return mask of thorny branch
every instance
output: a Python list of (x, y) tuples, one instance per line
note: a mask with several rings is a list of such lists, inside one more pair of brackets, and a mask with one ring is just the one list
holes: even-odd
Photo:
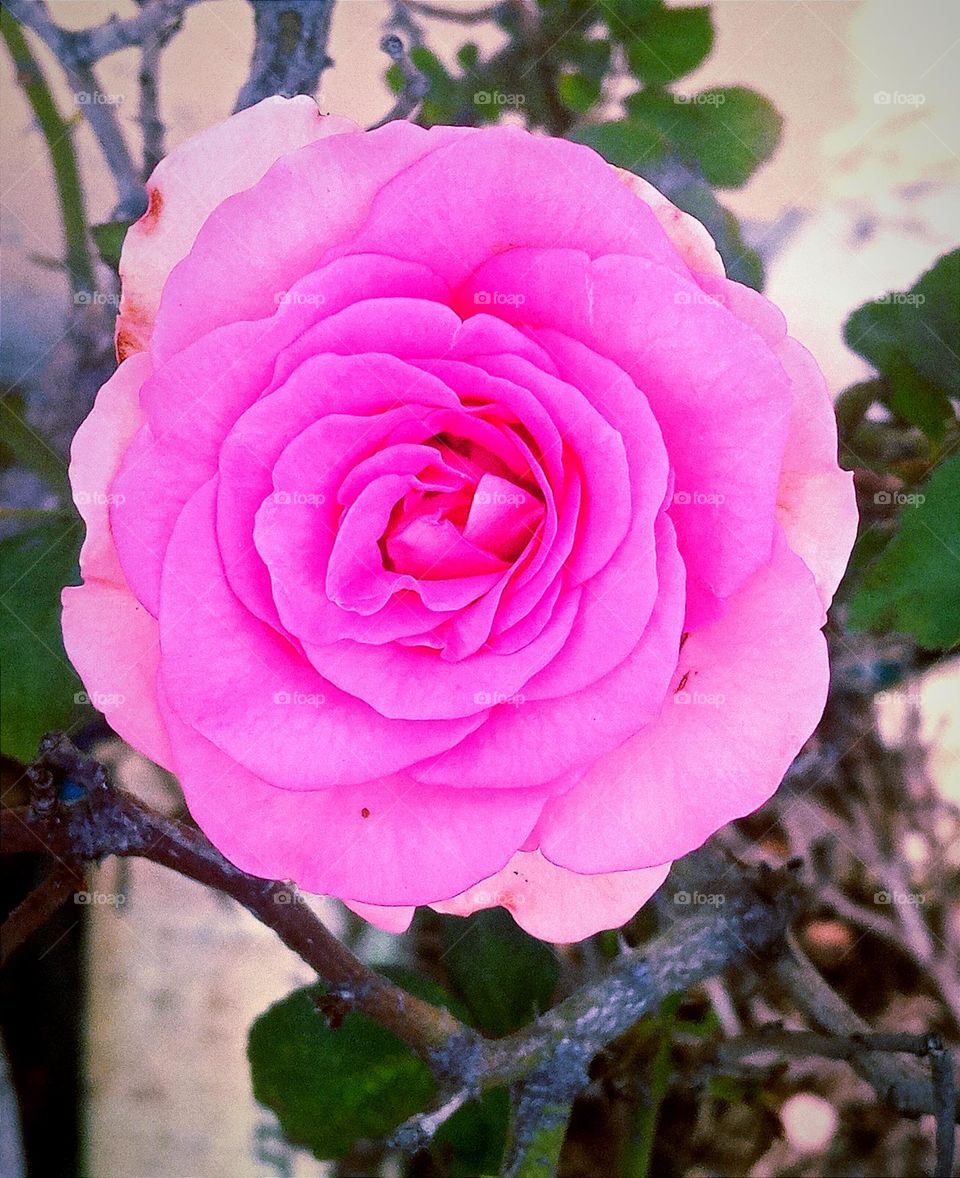
[[(260, 879), (234, 868), (196, 829), (153, 811), (132, 796), (111, 786), (102, 765), (77, 751), (66, 738), (54, 733), (42, 742), (38, 760), (30, 768), (30, 806), (1, 812), (4, 851), (46, 851), (54, 856), (63, 875), (75, 878), (84, 863), (111, 855), (144, 857), (221, 891), (240, 902), (307, 962), (330, 988), (328, 1008), (358, 1009), (392, 1030), (429, 1064), (445, 1093), (440, 1107), (409, 1122), (397, 1136), (406, 1147), (419, 1143), (465, 1101), (492, 1087), (515, 1086), (514, 1142), (508, 1173), (524, 1174), (531, 1149), (540, 1154), (565, 1121), (561, 1114), (586, 1084), (589, 1060), (668, 997), (738, 965), (775, 975), (813, 1025), (846, 1040), (842, 1055), (892, 1105), (907, 1115), (937, 1114), (941, 1149), (945, 1151), (956, 1103), (951, 1057), (937, 1043), (927, 1044), (934, 1080), (913, 1060), (898, 1060), (869, 1043), (870, 1030), (827, 985), (791, 941), (788, 930), (801, 894), (794, 869), (735, 872), (718, 856), (701, 852), (682, 861), (674, 878), (682, 886), (704, 891), (723, 885), (725, 904), (679, 917), (665, 932), (642, 948), (621, 953), (600, 979), (567, 998), (523, 1030), (497, 1040), (485, 1039), (449, 1014), (408, 994), (370, 970), (333, 937), (290, 884)], [(38, 900), (14, 912), (18, 942), (28, 934), (29, 913), (45, 907)], [(79, 792), (79, 801), (62, 800), (67, 782), (69, 795)]]

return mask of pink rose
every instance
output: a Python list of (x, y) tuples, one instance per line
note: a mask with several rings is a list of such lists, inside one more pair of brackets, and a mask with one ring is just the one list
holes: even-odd
[(400, 121), (368, 134), (302, 99), (270, 99), (193, 138), (157, 167), (149, 208), (124, 243), (117, 368), (76, 437), (70, 476), (87, 525), (82, 586), (64, 590), (65, 644), (89, 691), (116, 701), (106, 714), (118, 734), (179, 777), (193, 816), (211, 839), (240, 868), (340, 898), (384, 928), (403, 929), (417, 903), (461, 913), (501, 903), (532, 933), (563, 942), (624, 922), (662, 882), (671, 861), (768, 798), (820, 717), (828, 684), (823, 615), (850, 551), (856, 520), (850, 476), (837, 469), (834, 418), (820, 371), (764, 297), (728, 281), (707, 233), (642, 181), (613, 169), (588, 148), (510, 128), (424, 130)]

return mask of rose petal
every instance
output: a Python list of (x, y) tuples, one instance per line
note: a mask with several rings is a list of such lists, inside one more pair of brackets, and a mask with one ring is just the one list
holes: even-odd
[(683, 645), (671, 692), (656, 721), (591, 767), (571, 790), (549, 803), (537, 830), (540, 849), (554, 863), (579, 872), (608, 872), (658, 864), (694, 849), (721, 826), (756, 809), (774, 792), (794, 757), (819, 720), (826, 697), (828, 670), (825, 641), (819, 632), (824, 620), (823, 608), (810, 572), (779, 536), (771, 564), (758, 571), (730, 602), (722, 619), (688, 636)]
[(335, 116), (322, 116), (313, 99), (303, 96), (288, 99), (277, 96), (267, 99), (225, 121), (203, 130), (169, 153), (157, 166), (148, 181), (149, 209), (125, 235), (120, 264), (123, 291), (116, 331), (119, 359), (148, 347), (164, 284), (174, 266), (187, 255), (203, 222), (225, 198), (256, 183), (279, 157), (317, 139), (359, 130), (351, 121)]
[(322, 678), (285, 640), (245, 611), (226, 583), (214, 531), (215, 479), (210, 482), (184, 507), (166, 554), (161, 595), (160, 624), (162, 649), (161, 678), (168, 699), (185, 723), (191, 724), (253, 773), (293, 791), (353, 785), (394, 772), (423, 757), (430, 746), (439, 751), (471, 731), (483, 717), (414, 724), (389, 719)]
[(176, 770), (194, 819), (223, 854), (239, 868), (264, 878), (291, 878), (306, 891), (336, 896), (352, 903), (405, 906), (423, 904), (463, 891), (501, 868), (535, 825), (546, 791), (451, 791), (422, 787), (401, 776), (358, 785), (303, 793), (272, 787), (235, 762), (180, 719), (178, 712), (162, 699), (173, 746)]
[[(478, 910), (499, 906), (509, 910), (519, 925), (533, 936), (552, 943), (565, 944), (582, 940), (602, 930), (618, 928), (629, 920), (659, 888), (669, 872), (670, 863), (634, 871), (589, 875), (577, 874), (555, 866), (536, 851), (531, 853), (518, 852), (502, 870), (451, 900), (429, 905), (436, 911), (457, 916), (467, 916)], [(378, 909), (371, 917), (382, 928), (392, 910)]]

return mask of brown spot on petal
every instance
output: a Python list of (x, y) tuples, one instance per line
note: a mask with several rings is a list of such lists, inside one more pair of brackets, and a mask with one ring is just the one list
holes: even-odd
[(682, 651), (683, 647), (690, 635), (690, 632), (683, 632), (681, 635), (679, 647), (679, 651)]
[(690, 671), (684, 673), (678, 684), (677, 688), (675, 690), (675, 694), (681, 692), (685, 687), (689, 677)]
[(158, 187), (149, 187), (148, 192), (148, 208), (138, 222), (140, 229), (147, 233), (151, 232), (156, 228), (160, 214), (163, 208), (164, 198)]
[(137, 333), (125, 325), (122, 326), (118, 323), (115, 345), (116, 354), (118, 363), (122, 362), (131, 355), (142, 350)]
[(370, 809), (364, 806), (361, 810), (361, 816), (365, 819), (370, 817)]

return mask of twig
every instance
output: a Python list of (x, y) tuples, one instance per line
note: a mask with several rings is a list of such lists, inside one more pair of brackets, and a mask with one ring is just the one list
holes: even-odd
[(45, 924), (84, 880), (82, 868), (67, 864), (59, 864), (53, 867), (42, 883), (32, 890), (20, 904), (13, 910), (0, 927), (0, 968), (4, 965), (12, 954), (36, 931)]
[[(136, 220), (146, 209), (148, 200), (119, 124), (113, 104), (106, 101), (91, 63), (113, 49), (97, 52), (90, 51), (85, 38), (93, 36), (98, 30), (90, 30), (85, 33), (70, 33), (59, 28), (50, 17), (44, 0), (5, 0), (10, 11), (23, 25), (32, 29), (48, 46), (60, 62), (69, 83), (100, 146), (117, 188), (118, 201), (113, 214), (115, 220)], [(151, 12), (151, 19), (144, 27), (151, 28), (160, 11), (169, 16), (168, 0), (155, 0), (141, 15)], [(133, 41), (122, 41), (113, 47), (120, 48)], [(113, 27), (107, 24), (102, 29)]]
[(397, 1128), (390, 1140), (390, 1144), (408, 1153), (414, 1153), (427, 1146), (441, 1126), (471, 1099), (472, 1094), (468, 1088), (461, 1088), (437, 1106), (410, 1118)]
[[(791, 874), (785, 871), (728, 879), (723, 883), (724, 904), (679, 918), (674, 925), (641, 949), (617, 957), (603, 977), (546, 1012), (527, 1029), (486, 1044), (482, 1072), (500, 1082), (518, 1080), (561, 1043), (574, 1042), (582, 1046), (589, 1059), (670, 996), (745, 961), (764, 967), (768, 956), (776, 950), (785, 933), (795, 897)], [(712, 860), (690, 856), (683, 866), (688, 878), (699, 878), (698, 891), (720, 886), (713, 874), (701, 874), (704, 864), (713, 869)]]
[[(102, 765), (78, 752), (66, 739), (54, 733), (42, 741), (39, 759), (30, 769), (32, 787), (30, 807), (0, 812), (2, 845), (5, 852), (48, 851), (67, 863), (112, 855), (144, 857), (221, 891), (238, 901), (269, 927), (328, 983), (341, 1003), (359, 1009), (393, 1031), (427, 1061), (454, 1036), (469, 1037), (469, 1033), (455, 1017), (404, 992), (370, 970), (337, 941), (302, 899), (293, 885), (256, 878), (235, 868), (196, 830), (149, 809), (131, 795), (110, 786)], [(65, 781), (82, 788), (82, 799), (71, 804), (58, 800)]]
[(381, 40), (380, 47), (399, 68), (404, 84), (391, 111), (370, 129), (374, 129), (392, 121), (412, 118), (429, 91), (430, 81), (416, 66), (411, 59), (400, 37), (390, 33)]
[(147, 37), (170, 28), (176, 24), (185, 10), (200, 0), (148, 0), (136, 15), (123, 21), (114, 16), (102, 24), (86, 30), (72, 31), (64, 30), (53, 21), (49, 14), (44, 0), (4, 0), (5, 5), (22, 24), (30, 28), (41, 37), (61, 63), (72, 68), (91, 65), (103, 57), (130, 46), (142, 44)]
[[(871, 1034), (871, 1028), (852, 1011), (824, 980), (792, 938), (788, 937), (790, 952), (782, 955), (772, 963), (772, 973), (784, 987), (807, 1019), (828, 1034), (845, 1038), (865, 1038)], [(881, 1098), (905, 1115), (916, 1116), (935, 1112), (936, 1103), (930, 1079), (920, 1066), (908, 1060), (898, 1061), (882, 1053), (860, 1053), (850, 1059), (854, 1069), (871, 1085)]]
[(255, 17), (255, 42), (249, 78), (240, 91), (234, 110), (240, 111), (269, 96), (279, 94), (289, 97), (300, 94), (315, 95), (322, 72), (333, 63), (327, 51), (334, 0), (251, 0)]
[[(589, 1060), (669, 996), (743, 963), (779, 978), (808, 1019), (828, 1033), (865, 1039), (871, 1032), (800, 955), (784, 952), (786, 930), (802, 892), (791, 869), (742, 873), (702, 850), (675, 867), (674, 885), (723, 897), (723, 904), (687, 907), (670, 928), (641, 949), (622, 954), (603, 977), (580, 990), (519, 1032), (498, 1040), (485, 1039), (449, 1014), (404, 992), (367, 968), (330, 934), (291, 885), (257, 878), (235, 868), (195, 829), (150, 810), (132, 796), (109, 786), (104, 768), (55, 733), (42, 742), (39, 759), (29, 770), (32, 785), (30, 806), (0, 813), (0, 833), (5, 851), (49, 851), (67, 864), (112, 855), (145, 857), (230, 895), (255, 915), (306, 961), (331, 988), (325, 1005), (359, 1009), (393, 1031), (428, 1063), (447, 1095), (445, 1105), (418, 1121), (421, 1132), (442, 1121), (462, 1102), (490, 1088), (515, 1085), (513, 1174), (551, 1172), (525, 1169), (542, 1157), (555, 1166), (568, 1106), (585, 1083)], [(927, 1051), (939, 1070), (937, 1086), (916, 1064), (871, 1051), (857, 1052), (850, 1061), (882, 1096), (907, 1115), (942, 1112), (955, 1103), (948, 1054)], [(80, 801), (62, 801), (64, 783), (71, 781)]]
[[(182, 15), (168, 26), (162, 26), (149, 32), (142, 40), (139, 75), (140, 97), (138, 120), (143, 133), (143, 155), (141, 173), (142, 178), (146, 182), (164, 155), (165, 127), (160, 115), (158, 87), (158, 77), (162, 51), (174, 33), (178, 31), (182, 22)], [(138, 0), (142, 7), (148, 0)]]

